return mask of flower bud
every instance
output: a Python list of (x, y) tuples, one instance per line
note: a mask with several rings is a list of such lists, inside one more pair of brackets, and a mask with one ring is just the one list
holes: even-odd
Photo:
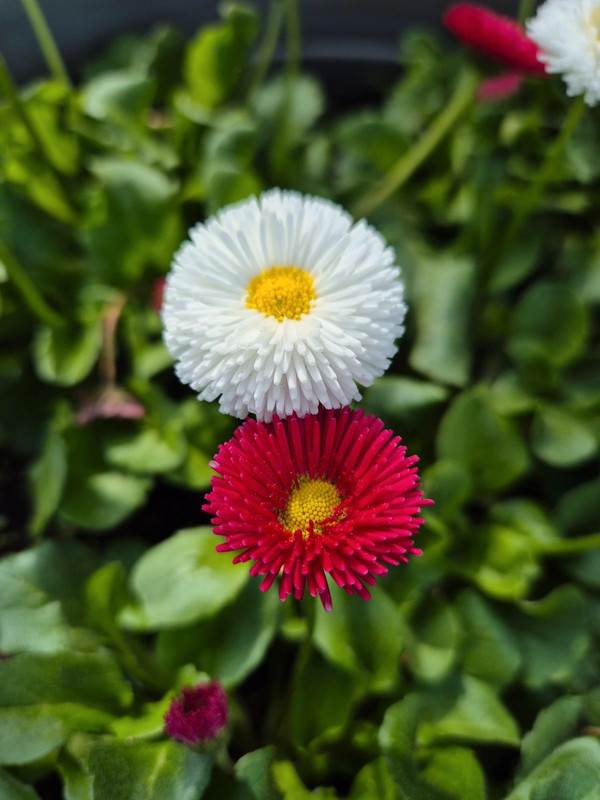
[(164, 718), (165, 724), (165, 734), (179, 742), (189, 745), (201, 744), (215, 739), (225, 728), (228, 718), (228, 705), (227, 696), (219, 681), (214, 681), (190, 687), (185, 687), (177, 698), (173, 699)]

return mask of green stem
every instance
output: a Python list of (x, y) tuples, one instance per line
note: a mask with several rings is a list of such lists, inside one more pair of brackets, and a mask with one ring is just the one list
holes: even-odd
[(298, 684), (302, 679), (308, 663), (313, 646), (314, 635), (316, 620), (316, 598), (306, 595), (303, 599), (303, 606), (305, 610), (306, 626), (306, 632), (299, 649), (294, 669), (292, 687)]
[(595, 533), (584, 536), (569, 538), (539, 546), (538, 552), (547, 556), (553, 556), (574, 555), (586, 552), (600, 548), (600, 533)]
[(32, 280), (9, 250), (0, 242), (0, 260), (3, 264), (10, 279), (27, 307), (39, 320), (54, 328), (65, 325), (66, 321), (60, 314), (50, 307), (41, 295)]
[(271, 0), (269, 12), (263, 37), (257, 56), (255, 71), (247, 93), (249, 103), (262, 85), (270, 67), (280, 34), (283, 18), (283, 0)]
[(300, 23), (299, 8), (297, 0), (285, 0), (286, 14), (286, 35), (287, 39), (286, 60), (285, 74), (288, 79), (293, 80), (296, 78), (299, 72), (301, 63), (301, 30)]
[(423, 163), (450, 131), (472, 102), (479, 83), (479, 78), (473, 72), (467, 72), (459, 82), (449, 102), (433, 121), (430, 126), (412, 147), (402, 155), (380, 183), (358, 200), (353, 209), (353, 216), (357, 218), (368, 216), (402, 186)]
[(33, 29), (38, 43), (50, 71), (53, 76), (57, 81), (61, 82), (68, 88), (72, 88), (71, 82), (58, 48), (57, 45), (37, 0), (21, 0), (23, 6)]
[(523, 24), (526, 20), (533, 16), (534, 9), (536, 5), (537, 0), (521, 0), (519, 9), (518, 18), (519, 22)]
[(537, 173), (528, 188), (519, 206), (515, 209), (495, 256), (496, 263), (514, 240), (526, 221), (539, 205), (542, 194), (559, 170), (560, 163), (563, 157), (566, 146), (574, 133), (583, 114), (585, 103), (583, 96), (579, 96), (572, 105), (564, 121), (558, 137), (547, 151), (546, 157)]

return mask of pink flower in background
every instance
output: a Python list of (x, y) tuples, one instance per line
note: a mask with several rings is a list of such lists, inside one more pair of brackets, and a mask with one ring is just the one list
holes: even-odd
[(518, 93), (523, 83), (524, 77), (517, 73), (504, 73), (484, 80), (480, 85), (477, 94), (478, 100), (484, 103), (489, 103), (507, 99)]
[(522, 27), (515, 20), (498, 14), (482, 6), (470, 3), (456, 3), (450, 7), (442, 19), (444, 23), (463, 43), (505, 65), (515, 72), (523, 74), (545, 75), (545, 66), (539, 59), (539, 48), (527, 35)]
[(422, 506), (431, 502), (422, 498), (416, 466), (417, 456), (406, 457), (406, 449), (380, 419), (346, 407), (299, 418), (295, 415), (268, 423), (247, 419), (228, 442), (221, 446), (211, 465), (216, 472), (204, 510), (213, 516), (214, 532), (226, 540), (216, 548), (219, 552), (239, 551), (233, 563), (254, 561), (249, 574), (264, 576), (260, 588), (265, 592), (280, 575), (279, 596), (283, 600), (292, 593), (300, 600), (306, 587), (313, 597), (318, 596), (328, 612), (332, 605), (326, 574), (349, 594), (355, 593), (365, 600), (371, 597), (367, 588), (394, 566), (421, 552), (413, 546), (413, 539), (423, 521), (418, 515)]
[(160, 314), (162, 306), (166, 282), (166, 277), (162, 277), (155, 280), (152, 286), (151, 292), (150, 303), (151, 307)]
[(195, 745), (207, 742), (216, 738), (225, 728), (228, 718), (228, 705), (227, 696), (220, 682), (214, 681), (182, 689), (181, 695), (173, 700), (164, 718), (166, 735), (184, 744)]

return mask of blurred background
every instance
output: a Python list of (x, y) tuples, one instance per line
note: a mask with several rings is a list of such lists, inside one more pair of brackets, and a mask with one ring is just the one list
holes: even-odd
[[(396, 61), (399, 33), (417, 23), (435, 27), (452, 0), (320, 0), (301, 0), (304, 62), (342, 62), (346, 60), (391, 63)], [(75, 73), (83, 62), (95, 56), (110, 37), (117, 32), (146, 31), (158, 22), (172, 22), (184, 31), (195, 32), (200, 25), (217, 18), (218, 3), (212, 0), (81, 0), (41, 0), (41, 5), (47, 17), (64, 59)], [(19, 83), (44, 74), (44, 64), (20, 0), (0, 0), (0, 49)], [(518, 10), (519, 0), (486, 0), (485, 6), (515, 16)], [(253, 3), (262, 13), (267, 8), (268, 0), (257, 0)]]

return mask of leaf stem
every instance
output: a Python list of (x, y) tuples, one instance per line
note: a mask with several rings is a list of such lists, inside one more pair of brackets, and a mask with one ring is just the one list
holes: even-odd
[(68, 88), (72, 88), (72, 84), (56, 43), (39, 4), (37, 0), (20, 0), (28, 17), (35, 34), (38, 43), (50, 72), (56, 80), (62, 83)]
[(472, 102), (479, 83), (479, 77), (470, 71), (464, 74), (448, 103), (433, 121), (429, 127), (411, 148), (402, 155), (378, 185), (357, 201), (352, 212), (355, 218), (368, 216), (404, 184), (435, 149), (456, 123)]
[(269, 11), (266, 23), (265, 31), (259, 48), (254, 75), (249, 87), (247, 95), (248, 102), (250, 102), (262, 85), (272, 62), (276, 46), (280, 36), (283, 18), (283, 0), (271, 0)]
[(539, 546), (538, 552), (549, 557), (553, 556), (574, 555), (586, 552), (600, 548), (600, 532), (588, 535), (563, 539), (550, 543)]
[(41, 321), (54, 328), (66, 325), (66, 320), (57, 312), (48, 305), (29, 276), (12, 253), (0, 241), (0, 260), (3, 264), (9, 277), (28, 309)]

